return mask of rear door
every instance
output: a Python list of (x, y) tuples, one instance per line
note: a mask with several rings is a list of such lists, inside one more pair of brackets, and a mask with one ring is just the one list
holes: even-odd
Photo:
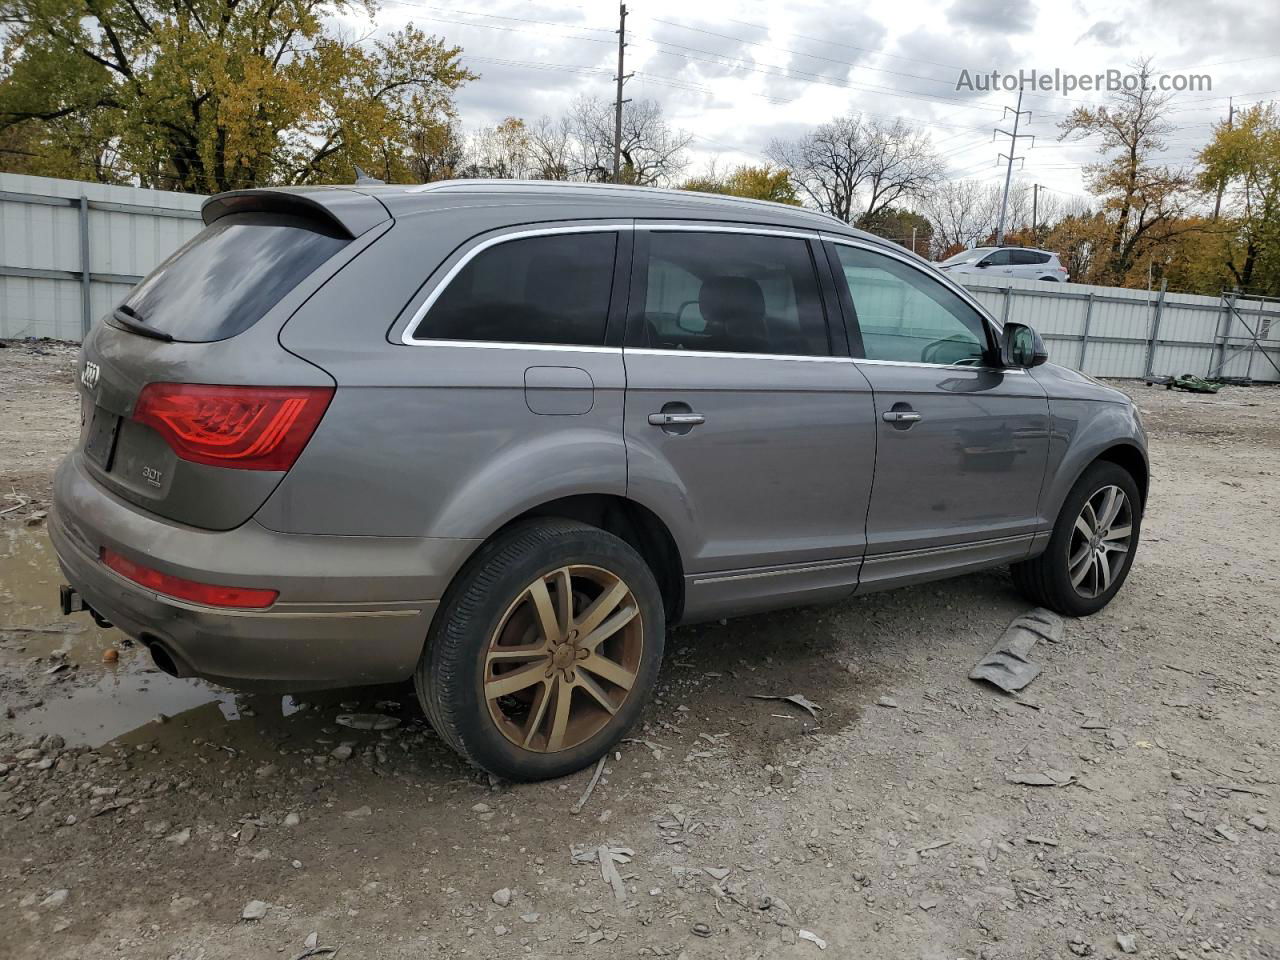
[(1006, 370), (990, 364), (995, 343), (994, 328), (959, 292), (914, 262), (869, 245), (841, 241), (828, 244), (851, 326), (856, 363), (874, 387), (878, 441), (874, 483), (867, 518), (867, 554), (860, 581), (867, 588), (893, 585), (1024, 557), (1039, 525), (1038, 502), (1047, 459), (1050, 419), (1046, 393), (1024, 370)]
[(822, 249), (811, 234), (762, 228), (637, 224), (625, 358), (627, 377), (625, 425), (628, 457), (628, 495), (667, 519), (680, 545), (687, 579), (685, 619), (845, 595), (853, 588), (864, 549), (865, 515), (876, 448), (870, 385), (850, 360), (842, 328), (827, 321), (837, 308), (829, 273), (815, 269)]

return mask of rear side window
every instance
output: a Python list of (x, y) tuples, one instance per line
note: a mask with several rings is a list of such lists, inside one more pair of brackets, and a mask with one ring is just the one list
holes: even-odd
[(348, 238), (318, 221), (281, 214), (245, 213), (221, 217), (190, 240), (133, 289), (120, 306), (131, 317), (182, 342), (207, 342), (226, 339), (249, 329), (302, 280), (348, 243)]
[(808, 244), (805, 239), (726, 232), (655, 232), (650, 233), (643, 311), (644, 341), (650, 348), (825, 357), (831, 353), (827, 327)]
[(1012, 263), (1015, 265), (1031, 265), (1047, 263), (1049, 259), (1048, 255), (1034, 251), (1022, 250), (1011, 251), (1012, 255)]
[(478, 253), (445, 286), (413, 333), (413, 338), (497, 342), (597, 346), (604, 344), (613, 276), (617, 237), (615, 232), (585, 232), (539, 236), (501, 242)]

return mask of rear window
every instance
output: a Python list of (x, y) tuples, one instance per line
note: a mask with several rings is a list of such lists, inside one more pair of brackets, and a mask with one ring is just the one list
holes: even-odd
[(127, 296), (120, 308), (140, 322), (181, 342), (207, 342), (227, 339), (251, 327), (293, 288), (348, 242), (348, 237), (320, 222), (287, 215), (262, 213), (231, 214), (215, 221), (163, 262)]

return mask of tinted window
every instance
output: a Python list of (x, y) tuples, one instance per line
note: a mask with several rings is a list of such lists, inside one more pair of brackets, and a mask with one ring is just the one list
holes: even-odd
[(650, 232), (643, 316), (645, 342), (652, 348), (793, 355), (829, 355), (831, 346), (808, 243), (804, 239), (732, 233)]
[(597, 346), (603, 345), (613, 278), (616, 237), (614, 232), (589, 232), (540, 236), (502, 242), (480, 252), (451, 280), (414, 331), (414, 338)]
[(1012, 257), (1012, 263), (1016, 265), (1031, 265), (1047, 263), (1049, 259), (1048, 255), (1034, 251), (1024, 250), (1011, 251)]
[(206, 342), (229, 338), (251, 327), (301, 281), (349, 241), (314, 221), (277, 214), (234, 214), (220, 218), (179, 249), (130, 292), (121, 307), (140, 321), (181, 341)]
[(866, 357), (870, 359), (904, 362), (950, 364), (976, 364), (981, 362), (987, 346), (985, 324), (981, 316), (946, 286), (914, 268), (895, 259), (858, 248), (836, 245), (836, 250), (854, 307)]
[(1002, 266), (1009, 265), (1013, 262), (1012, 257), (1012, 251), (1008, 250), (997, 250), (985, 258), (984, 262), (992, 266)]

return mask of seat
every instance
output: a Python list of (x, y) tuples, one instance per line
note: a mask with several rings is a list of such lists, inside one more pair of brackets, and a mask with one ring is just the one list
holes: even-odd
[(760, 285), (752, 279), (734, 276), (716, 276), (704, 280), (699, 292), (699, 308), (706, 325), (705, 349), (725, 352), (766, 353), (772, 352), (765, 316), (765, 301)]

